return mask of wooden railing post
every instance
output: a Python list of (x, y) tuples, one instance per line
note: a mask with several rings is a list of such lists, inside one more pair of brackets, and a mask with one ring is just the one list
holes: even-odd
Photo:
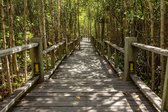
[(132, 43), (133, 43), (137, 42), (137, 38), (135, 37), (126, 37), (125, 40), (125, 46), (124, 50), (125, 48), (124, 63), (124, 78), (123, 76), (124, 80), (129, 80), (130, 78), (130, 76), (128, 75), (132, 74), (130, 73), (134, 71), (135, 65), (135, 55), (136, 53), (134, 49), (133, 51)]
[(117, 68), (119, 63), (119, 59), (118, 55), (119, 57), (117, 49), (115, 49), (115, 57), (114, 55), (115, 59), (114, 57), (115, 66), (114, 64), (115, 68)]
[(68, 39), (66, 37), (66, 53), (68, 56), (69, 52), (69, 48)]
[(58, 59), (61, 60), (62, 58), (62, 51), (63, 45), (62, 43), (59, 47), (59, 54)]
[(32, 66), (33, 74), (35, 76), (39, 75), (40, 77), (39, 82), (40, 82), (44, 81), (44, 77), (43, 64), (43, 58), (42, 49), (43, 51), (42, 43), (42, 39), (40, 38), (32, 38), (31, 41), (33, 43), (38, 43), (39, 44), (38, 47), (33, 48), (31, 51)]
[(54, 68), (55, 64), (55, 50), (52, 50), (51, 53), (51, 67)]
[(79, 36), (79, 47), (78, 45), (80, 51), (81, 48), (80, 42), (81, 40), (81, 36)]
[(64, 47), (64, 55), (67, 55), (66, 48), (67, 50), (67, 42), (65, 40)]
[(108, 59), (110, 60), (112, 52), (111, 53), (111, 48), (109, 44), (107, 46), (109, 47), (107, 48), (108, 50), (107, 49), (108, 55)]
[(105, 43), (103, 39), (101, 41), (101, 52), (104, 57), (105, 54)]
[(163, 112), (167, 112), (168, 110), (168, 57), (167, 60), (166, 67), (165, 78), (163, 91), (162, 104), (162, 110)]

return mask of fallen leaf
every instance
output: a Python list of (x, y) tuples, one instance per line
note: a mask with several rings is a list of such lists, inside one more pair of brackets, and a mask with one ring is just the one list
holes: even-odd
[(76, 99), (80, 100), (81, 99), (80, 96), (76, 96)]

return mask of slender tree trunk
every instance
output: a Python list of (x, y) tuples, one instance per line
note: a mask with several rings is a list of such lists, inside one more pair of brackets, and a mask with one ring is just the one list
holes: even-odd
[[(126, 37), (129, 36), (128, 33), (129, 30), (128, 25), (128, 21), (126, 20), (128, 20), (126, 16), (125, 17), (124, 19), (123, 17), (123, 36), (125, 36), (121, 38), (124, 38)], [(127, 10), (127, 6), (128, 8), (127, 4), (127, 0), (124, 0), (123, 2), (123, 6), (124, 10)], [(121, 41), (121, 43), (122, 43), (122, 42)]]
[(91, 20), (90, 8), (88, 5), (88, 39), (90, 36), (90, 20), (91, 22), (90, 18)]
[[(43, 26), (43, 35), (44, 35), (43, 39), (44, 45), (43, 45), (45, 50), (46, 48), (47, 50), (48, 45), (47, 47), (48, 40), (47, 42), (47, 23), (46, 25), (47, 21), (47, 17), (45, 11), (46, 10), (48, 9), (46, 8), (47, 6), (46, 7), (47, 3), (45, 6), (46, 0), (43, 0), (43, 2), (42, 5), (43, 3), (42, 10), (42, 16), (43, 24), (42, 22)], [(46, 58), (46, 63), (47, 69), (48, 71), (49, 62), (48, 58)]]
[[(155, 45), (154, 38), (154, 19), (153, 8), (151, 0), (147, 0), (148, 4), (149, 4), (150, 14), (150, 22), (151, 20), (150, 28), (151, 32), (150, 30), (151, 41), (151, 45), (154, 46)], [(152, 51), (151, 65), (151, 70), (152, 74), (151, 76), (152, 78), (151, 77), (152, 81), (152, 90), (156, 89), (155, 88), (155, 55)]]
[(55, 23), (54, 10), (53, 6), (54, 6), (53, 0), (50, 1), (50, 5), (51, 9), (50, 7), (50, 12), (52, 24), (52, 34), (51, 32), (52, 38), (52, 43), (54, 46), (55, 42)]
[[(2, 30), (2, 34), (3, 44), (3, 49), (6, 49), (6, 36), (5, 31), (6, 33), (5, 28), (5, 18), (4, 9), (4, 5), (3, 0), (0, 0), (0, 5), (1, 15), (2, 27), (1, 25)], [(2, 78), (1, 76), (2, 80), (1, 78), (2, 82), (2, 85), (5, 85), (5, 74), (7, 73), (3, 73), (7, 70), (5, 70), (6, 66), (6, 62), (5, 58), (2, 58), (2, 63), (4, 63), (2, 66)]]
[(45, 0), (42, 0), (42, 18), (43, 22), (42, 20), (43, 24), (42, 22), (43, 30), (43, 35), (44, 49), (48, 48), (47, 47), (47, 43), (46, 34), (46, 22), (45, 9)]
[(72, 16), (71, 5), (72, 3), (71, 2), (73, 1), (69, 0), (69, 10), (70, 8), (69, 17), (69, 38), (70, 42), (72, 38), (73, 26), (73, 21)]
[(94, 23), (95, 29), (95, 37), (98, 38), (97, 27), (97, 21), (95, 19)]
[[(10, 77), (12, 78), (10, 79), (12, 84), (13, 80), (13, 73), (12, 60), (12, 55), (10, 55), (9, 57), (9, 61), (10, 65), (9, 63), (10, 74), (11, 76)], [(8, 22), (8, 26), (10, 26), (10, 21), (9, 23), (10, 19), (9, 16), (10, 18), (9, 14), (10, 16), (10, 7), (9, 0), (7, 0), (7, 10)], [(13, 39), (9, 38), (8, 45), (10, 48), (11, 46), (12, 42), (11, 44), (12, 40)]]
[[(58, 0), (58, 15), (57, 19), (58, 23), (57, 27), (58, 33), (58, 41), (60, 44), (61, 40), (61, 0)], [(58, 55), (59, 59), (61, 59), (61, 52), (59, 48), (59, 57)]]
[[(165, 23), (165, 0), (160, 0), (160, 7), (161, 17), (161, 21), (160, 25), (161, 23), (160, 32), (160, 46), (161, 48), (165, 48), (165, 39), (164, 38), (165, 34), (164, 36), (165, 30), (165, 25), (164, 27)], [(163, 93), (164, 78), (165, 74), (165, 69), (164, 71), (165, 65), (164, 58), (162, 55), (160, 58), (161, 72), (161, 93)]]
[[(9, 63), (8, 56), (5, 56), (4, 60), (5, 64), (3, 68), (5, 68), (2, 70), (4, 70), (7, 80), (7, 87), (9, 91), (9, 94), (11, 94), (13, 90), (12, 87), (12, 85), (10, 73)], [(0, 0), (1, 4), (0, 2), (1, 8), (1, 14), (2, 26), (2, 30), (3, 44), (3, 48), (6, 49), (7, 47), (6, 35), (5, 24), (5, 18), (4, 7), (3, 9), (4, 5), (4, 1), (2, 0)], [(4, 78), (1, 80), (5, 81), (5, 75), (4, 77), (3, 75)]]
[[(80, 35), (80, 13), (79, 4), (79, 0), (77, 0), (78, 7), (77, 11), (78, 9), (77, 13), (78, 11), (78, 18), (77, 16), (78, 22), (78, 33), (77, 37), (80, 38), (81, 38)], [(79, 43), (79, 50), (80, 48), (80, 41)]]
[(74, 26), (73, 24), (74, 28), (74, 29), (73, 33), (74, 31), (73, 35), (74, 34), (73, 38), (76, 39), (77, 35), (77, 15), (75, 11), (74, 18)]
[[(50, 0), (50, 9), (51, 23), (51, 33), (52, 41), (51, 41), (53, 46), (54, 45), (55, 45), (57, 40), (56, 39), (55, 31), (56, 33), (56, 29), (55, 25), (56, 27), (55, 21), (54, 8), (54, 1), (52, 0)], [(51, 53), (51, 66), (54, 67), (55, 63), (55, 53), (54, 49)]]
[(39, 25), (38, 23), (39, 31), (39, 37), (37, 38), (42, 38), (43, 40), (43, 33), (42, 28), (43, 30), (42, 23), (42, 1), (44, 0), (36, 0), (36, 2), (38, 10), (38, 21)]
[[(9, 18), (9, 34), (11, 41), (11, 47), (15, 47), (15, 41), (14, 32), (14, 28), (13, 24), (14, 24), (13, 18), (14, 14), (14, 8), (13, 7), (14, 3), (13, 5), (13, 0), (9, 0), (10, 2), (9, 1), (10, 7), (10, 11), (9, 15), (10, 13)], [(13, 70), (16, 76), (19, 78), (19, 68), (18, 67), (16, 54), (13, 54), (12, 58), (13, 62)]]
[[(13, 23), (14, 25), (13, 20), (14, 13), (13, 4), (13, 0), (9, 0), (7, 1), (8, 11), (8, 16), (9, 20), (8, 18), (9, 24), (9, 31), (10, 45), (11, 49), (13, 47), (15, 47), (15, 43), (14, 30)], [(19, 72), (18, 74), (19, 70), (18, 67), (16, 54), (14, 54), (10, 56), (10, 70), (12, 77), (11, 75), (13, 81), (14, 76), (13, 78), (13, 74), (15, 74), (19, 79)]]
[[(24, 1), (24, 34), (25, 44), (27, 45), (28, 38), (27, 31), (28, 30), (27, 27), (28, 29), (27, 23), (27, 19), (28, 11), (27, 2), (29, 1), (25, 0)], [(27, 60), (28, 54), (27, 56), (27, 52), (26, 50), (24, 56), (25, 54), (25, 61), (24, 59), (25, 63), (23, 64), (25, 64), (24, 73), (25, 71), (24, 76), (26, 82), (27, 80), (27, 73), (28, 75), (27, 70)]]
[[(43, 49), (47, 49), (47, 45), (46, 32), (46, 23), (45, 10), (45, 0), (41, 0), (40, 2), (40, 6), (41, 20), (40, 18), (41, 24), (41, 28), (42, 32), (41, 33), (41, 37), (43, 40)], [(48, 58), (46, 58), (47, 66), (47, 70), (48, 68)]]

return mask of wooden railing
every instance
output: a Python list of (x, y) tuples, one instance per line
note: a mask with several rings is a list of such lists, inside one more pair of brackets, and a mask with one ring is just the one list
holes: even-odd
[[(39, 83), (44, 81), (45, 77), (44, 72), (43, 61), (45, 58), (43, 57), (49, 53), (51, 53), (51, 58), (52, 68), (49, 73), (47, 77), (50, 77), (51, 75), (58, 66), (66, 56), (71, 54), (79, 45), (79, 39), (76, 39), (69, 42), (69, 43), (64, 41), (52, 46), (51, 47), (44, 50), (43, 51), (42, 43), (42, 39), (40, 38), (32, 38), (31, 40), (31, 44), (22, 46), (18, 46), (16, 47), (3, 50), (0, 50), (0, 58), (1, 58), (18, 53), (22, 52), (23, 51), (30, 50), (31, 61), (32, 67), (32, 71), (33, 77), (22, 87), (18, 89), (13, 93), (13, 89), (9, 92), (14, 94), (12, 96), (7, 98), (8, 99), (4, 99), (4, 101), (0, 102), (0, 111), (3, 112), (4, 112), (11, 108), (12, 105), (29, 90), (35, 83)], [(12, 88), (10, 74), (7, 75), (9, 75), (7, 81), (7, 88)], [(55, 59), (55, 55), (60, 55), (61, 56), (57, 59)], [(56, 54), (56, 52), (54, 51), (58, 51), (60, 53)], [(55, 65), (57, 61), (58, 63), (59, 64)]]
[[(108, 41), (100, 41), (93, 37), (92, 38), (92, 42), (96, 49), (104, 56), (106, 55), (106, 53), (104, 53), (105, 49), (107, 49), (107, 59), (108, 61), (112, 61), (110, 60), (109, 60), (112, 54), (111, 52), (113, 48), (114, 49), (124, 54), (124, 71), (123, 76), (122, 76), (124, 80), (128, 80), (132, 79), (135, 83), (140, 89), (144, 94), (152, 103), (156, 108), (159, 111), (167, 111), (168, 109), (168, 58), (167, 60), (165, 76), (164, 87), (163, 92), (162, 99), (155, 94), (143, 81), (142, 82), (138, 76), (137, 76), (135, 71), (136, 61), (137, 55), (136, 57), (137, 52), (137, 48), (156, 53), (157, 54), (168, 57), (168, 51), (167, 49), (163, 49), (156, 47), (137, 43), (137, 38), (133, 37), (126, 37), (125, 40), (125, 44), (124, 48), (122, 48)], [(107, 48), (106, 46), (105, 44), (107, 44)]]

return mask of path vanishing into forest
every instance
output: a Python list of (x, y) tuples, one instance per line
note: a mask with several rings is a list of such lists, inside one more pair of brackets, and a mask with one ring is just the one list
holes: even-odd
[(148, 101), (132, 81), (124, 81), (118, 77), (111, 67), (96, 51), (93, 47), (91, 43), (87, 38), (83, 38), (81, 42), (81, 49), (76, 51), (69, 57), (62, 62), (62, 63), (49, 80), (47, 80), (42, 83), (37, 85), (22, 99), (18, 103), (13, 109), (12, 111), (17, 112), (113, 112), (154, 112), (156, 111), (149, 101)]

